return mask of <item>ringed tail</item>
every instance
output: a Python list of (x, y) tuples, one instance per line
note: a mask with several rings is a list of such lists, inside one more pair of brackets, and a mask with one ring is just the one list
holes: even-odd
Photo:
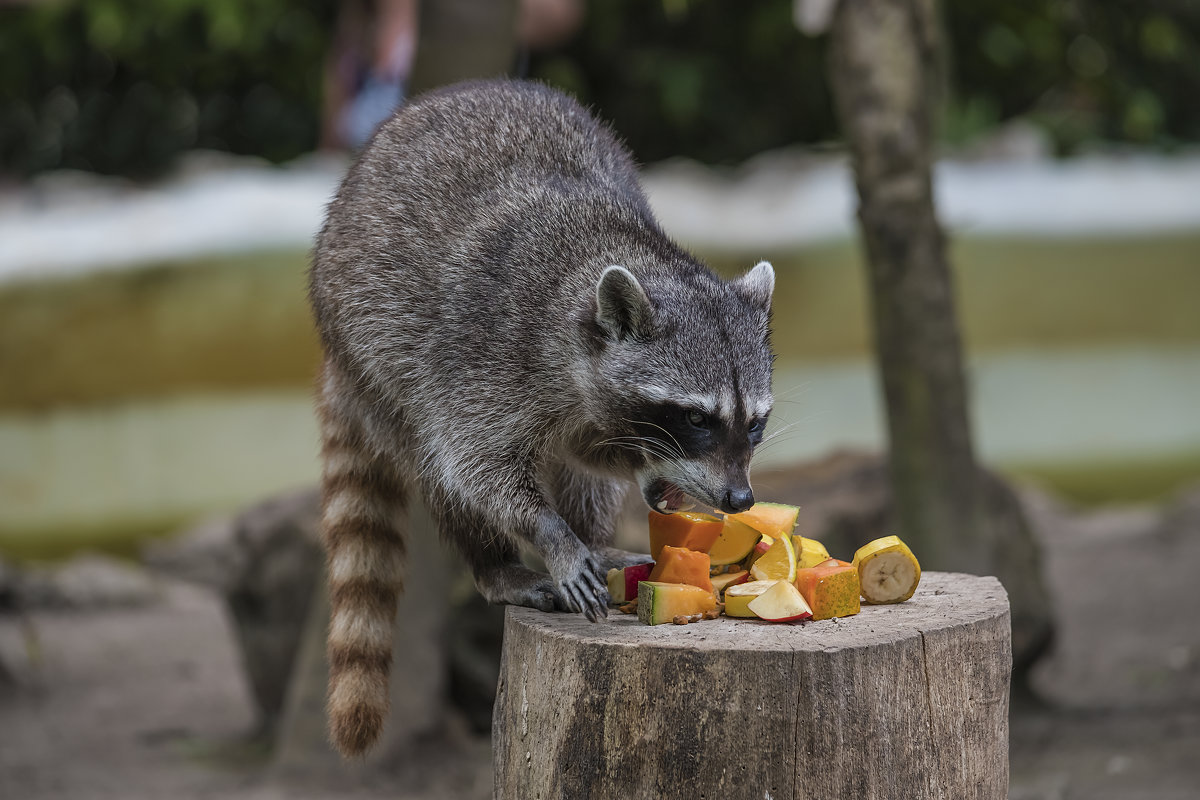
[(331, 612), (328, 636), (329, 689), (327, 705), (331, 742), (344, 757), (362, 756), (380, 737), (389, 708), (389, 673), (392, 657), (393, 631), (398, 598), (402, 588), (405, 546), (400, 527), (405, 507), (404, 489), (367, 453), (364, 443), (351, 429), (322, 409), (322, 532), (327, 555), (328, 586)]

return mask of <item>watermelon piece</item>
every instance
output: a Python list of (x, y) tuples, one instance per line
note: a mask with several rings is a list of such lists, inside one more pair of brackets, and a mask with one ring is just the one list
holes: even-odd
[(712, 592), (713, 587), (709, 572), (710, 568), (709, 557), (706, 553), (699, 552), (680, 547), (664, 545), (649, 576), (649, 581), (657, 582), (687, 584)]
[(722, 520), (710, 515), (692, 512), (678, 512), (670, 514), (662, 514), (652, 511), (648, 515), (650, 554), (657, 561), (662, 548), (668, 545), (706, 553), (720, 535), (724, 524)]
[(761, 502), (756, 504), (747, 511), (727, 517), (726, 519), (734, 519), (753, 528), (763, 534), (776, 538), (782, 535), (791, 535), (796, 525), (800, 511), (799, 507), (774, 503)]
[(637, 598), (637, 587), (639, 582), (647, 580), (654, 566), (653, 562), (620, 568), (610, 569), (607, 574), (607, 581), (611, 603), (620, 604), (631, 601)]
[(712, 592), (690, 585), (650, 581), (644, 581), (638, 585), (638, 617), (641, 622), (651, 625), (670, 623), (678, 616), (690, 616), (716, 610), (716, 599)]

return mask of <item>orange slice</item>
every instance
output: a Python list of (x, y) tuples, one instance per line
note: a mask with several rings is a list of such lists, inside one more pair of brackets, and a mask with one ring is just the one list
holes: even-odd
[(790, 536), (781, 536), (774, 541), (766, 552), (756, 560), (751, 568), (751, 577), (757, 580), (784, 580), (790, 583), (795, 581), (797, 568), (795, 551)]

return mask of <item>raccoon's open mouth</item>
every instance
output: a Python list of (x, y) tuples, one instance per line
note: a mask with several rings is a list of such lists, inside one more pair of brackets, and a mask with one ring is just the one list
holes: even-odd
[(656, 511), (665, 514), (689, 510), (697, 505), (683, 489), (665, 478), (657, 478), (643, 489), (643, 496), (647, 504)]

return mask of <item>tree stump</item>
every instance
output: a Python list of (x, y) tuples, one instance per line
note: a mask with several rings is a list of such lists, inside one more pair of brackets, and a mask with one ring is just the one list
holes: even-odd
[(510, 607), (507, 611), (500, 682), (494, 711), (493, 742), (496, 799), (531, 800), (558, 798), (854, 798), (858, 800), (885, 798), (1007, 798), (1008, 785), (1008, 712), (1011, 647), (1007, 596), (996, 578), (926, 572), (917, 593), (905, 604), (866, 607), (856, 616), (797, 625), (725, 618), (684, 625), (644, 626), (633, 616), (613, 612), (607, 623), (591, 624), (579, 616)]

